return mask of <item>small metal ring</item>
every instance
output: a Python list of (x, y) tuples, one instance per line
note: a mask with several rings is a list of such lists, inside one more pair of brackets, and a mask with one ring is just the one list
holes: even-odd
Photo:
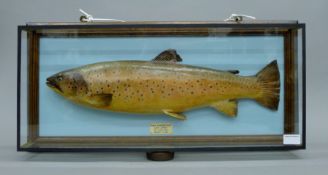
[(234, 19), (235, 22), (239, 22), (243, 21), (243, 17), (241, 16), (235, 16)]
[(80, 22), (87, 22), (87, 18), (88, 19), (86, 16), (82, 15), (81, 17), (80, 15)]

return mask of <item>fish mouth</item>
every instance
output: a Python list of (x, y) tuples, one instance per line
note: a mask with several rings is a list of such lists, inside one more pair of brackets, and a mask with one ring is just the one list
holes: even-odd
[(58, 84), (50, 77), (48, 79), (47, 77), (46, 84), (47, 86), (53, 89), (55, 89), (61, 92), (62, 92), (62, 91)]

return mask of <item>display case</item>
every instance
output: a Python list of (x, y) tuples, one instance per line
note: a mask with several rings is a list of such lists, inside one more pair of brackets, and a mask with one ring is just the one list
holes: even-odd
[(168, 151), (273, 150), (305, 149), (305, 24), (294, 21), (256, 21), (252, 22), (121, 22), (105, 23), (31, 23), (18, 27), (18, 77), (17, 150), (22, 151), (143, 151), (147, 152)]

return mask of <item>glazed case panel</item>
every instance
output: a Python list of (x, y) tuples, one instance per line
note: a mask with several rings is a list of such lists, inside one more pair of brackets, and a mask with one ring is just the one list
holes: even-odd
[[(253, 150), (296, 149), (305, 148), (305, 25), (293, 22), (228, 23), (214, 22), (130, 22), (128, 23), (93, 24), (75, 23), (33, 23), (18, 27), (18, 116), (17, 148), (21, 151), (91, 151), (140, 150), (144, 151), (159, 150)], [(96, 63), (103, 65), (109, 62), (117, 62), (131, 60), (148, 64), (158, 55), (168, 51), (183, 59), (176, 63), (165, 63), (169, 68), (192, 65), (184, 69), (198, 68), (204, 71), (220, 71), (236, 77), (259, 77), (260, 71), (275, 64), (279, 82), (265, 82), (276, 89), (268, 97), (276, 96), (276, 106), (271, 108), (254, 98), (240, 98), (226, 99), (236, 105), (234, 117), (229, 116), (220, 103), (198, 106), (173, 115), (165, 113), (146, 114), (122, 111), (100, 110), (77, 104), (60, 95), (47, 86), (47, 82), (51, 76), (59, 72)], [(209, 97), (218, 84), (204, 84), (195, 80), (195, 84), (178, 75), (185, 70), (176, 68), (178, 73), (169, 78), (180, 79), (173, 82), (184, 82), (187, 84), (167, 84), (166, 79), (159, 74), (155, 81), (142, 74), (137, 78), (146, 80), (144, 89), (133, 91), (138, 85), (123, 84), (121, 92), (109, 97), (112, 101), (121, 98), (127, 100), (135, 99), (133, 106), (145, 103), (145, 111), (169, 97), (173, 99), (169, 105), (188, 98), (187, 103), (191, 100), (197, 102)], [(157, 101), (143, 102), (153, 93), (158, 93)], [(238, 94), (236, 88), (230, 84), (224, 92)], [(138, 71), (129, 72), (130, 79), (134, 79)], [(186, 116), (186, 120), (178, 120), (173, 116), (182, 116)], [(113, 78), (122, 76), (123, 68)], [(198, 91), (201, 95), (191, 98)], [(106, 91), (100, 87), (94, 91)], [(117, 91), (122, 87), (117, 84)], [(156, 70), (156, 65), (150, 68)], [(188, 97), (184, 96), (188, 92)]]

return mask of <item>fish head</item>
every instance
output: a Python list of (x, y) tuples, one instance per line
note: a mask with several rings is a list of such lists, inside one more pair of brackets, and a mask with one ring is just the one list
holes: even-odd
[(74, 71), (63, 71), (65, 72), (60, 72), (51, 76), (46, 79), (46, 83), (48, 87), (49, 87), (60, 95), (68, 97), (73, 97), (78, 95), (81, 93), (86, 93), (87, 91), (87, 85), (81, 73)]

